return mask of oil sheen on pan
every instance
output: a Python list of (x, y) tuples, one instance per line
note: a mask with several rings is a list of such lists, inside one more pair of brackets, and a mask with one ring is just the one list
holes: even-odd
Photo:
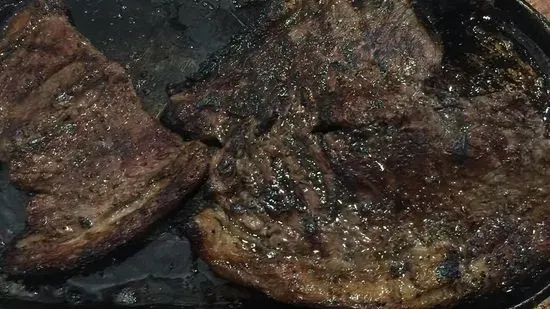
[(445, 28), (446, 21), (430, 20), (436, 31), (425, 25), (412, 1), (283, 1), (274, 6), (267, 28), (259, 37), (231, 46), (212, 67), (206, 79), (173, 96), (162, 120), (179, 134), (221, 145), (211, 164), (209, 179), (212, 206), (194, 217), (194, 240), (202, 256), (221, 276), (258, 289), (283, 302), (352, 308), (425, 308), (450, 305), (473, 295), (481, 295), (547, 270), (550, 255), (549, 160), (550, 142), (544, 114), (548, 100), (544, 77), (517, 53), (515, 42), (496, 32), (489, 32), (491, 17), (473, 14), (461, 27)]

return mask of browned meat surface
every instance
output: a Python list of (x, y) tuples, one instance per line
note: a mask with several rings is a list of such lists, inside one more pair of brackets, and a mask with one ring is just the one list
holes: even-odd
[(0, 160), (8, 163), (12, 182), (33, 194), (27, 207), (28, 217), (26, 231), (8, 254), (4, 271), (17, 274), (46, 270), (64, 270), (73, 268), (92, 258), (103, 255), (143, 231), (157, 219), (176, 206), (204, 179), (207, 159), (206, 147), (196, 142), (182, 143), (179, 138), (161, 127), (159, 123), (144, 112), (131, 84), (123, 69), (118, 64), (110, 62), (70, 25), (58, 1), (38, 0), (22, 11), (12, 20), (0, 45)]
[(528, 0), (526, 1), (530, 4), (543, 15), (549, 20), (550, 20), (550, 2), (547, 0)]
[[(401, 79), (422, 80), (440, 60), (441, 50), (429, 37), (414, 18), (412, 10), (402, 6), (390, 11), (379, 10), (386, 20), (381, 22), (381, 16), (357, 14), (357, 9), (344, 3), (326, 3), (327, 7), (333, 6), (328, 12), (307, 2), (298, 4), (286, 3), (284, 7), (275, 7), (267, 19), (276, 19), (286, 16), (288, 22), (308, 14), (315, 14), (315, 18), (305, 18), (291, 27), (269, 29), (265, 42), (254, 42), (253, 48), (242, 44), (232, 47), (235, 57), (224, 59), (223, 67), (208, 80), (193, 87), (194, 91), (181, 93), (172, 97), (173, 104), (167, 108), (163, 118), (167, 125), (184, 135), (209, 141), (216, 140), (225, 143), (234, 130), (240, 127), (245, 118), (251, 116), (260, 121), (258, 131), (267, 130), (277, 116), (286, 113), (292, 100), (289, 86), (301, 91), (301, 96), (309, 96), (307, 92), (320, 87), (327, 93), (338, 94), (337, 80), (348, 76), (353, 66), (368, 65), (356, 82), (364, 82), (380, 88), (387, 88), (385, 92), (392, 92), (399, 82), (394, 87), (386, 84), (381, 70), (389, 74), (403, 70)], [(350, 92), (357, 88), (351, 81), (343, 91)], [(327, 76), (327, 80), (318, 80), (319, 75)], [(309, 33), (314, 28), (319, 28), (316, 33)], [(334, 114), (335, 117), (344, 117), (344, 114)], [(251, 55), (247, 49), (255, 49)], [(319, 57), (323, 58), (321, 63), (317, 61)]]
[(542, 115), (542, 102), (547, 99), (538, 74), (514, 52), (514, 43), (498, 35), (490, 36), (480, 27), (472, 27), (470, 44), (480, 50), (460, 53), (462, 47), (449, 51), (455, 58), (443, 58), (443, 45), (422, 26), (408, 0), (384, 1), (286, 1), (262, 38), (235, 44), (205, 80), (174, 96), (162, 119), (170, 126), (188, 137), (219, 141), (224, 146), (214, 157), (210, 171), (211, 207), (194, 217), (200, 255), (222, 276), (259, 289), (278, 300), (291, 303), (356, 308), (427, 308), (439, 305), (445, 307), (467, 297), (490, 293), (546, 268), (550, 257), (550, 209), (547, 205), (550, 195), (550, 145)]
[(541, 304), (536, 308), (538, 309), (550, 309), (550, 298), (546, 300)]

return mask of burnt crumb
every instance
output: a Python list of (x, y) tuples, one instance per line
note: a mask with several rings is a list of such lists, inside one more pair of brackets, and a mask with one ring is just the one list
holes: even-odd
[(90, 218), (84, 217), (78, 217), (78, 222), (81, 227), (85, 229), (89, 229), (89, 228), (93, 227), (93, 222)]
[(238, 214), (244, 214), (247, 210), (248, 208), (243, 204), (239, 203), (235, 203), (230, 206), (230, 209), (231, 213)]
[(407, 210), (408, 206), (413, 204), (412, 202), (405, 197), (396, 197), (392, 203), (391, 202), (392, 209), (394, 213), (400, 213), (406, 210)]
[(309, 216), (305, 216), (307, 217), (302, 218), (302, 224), (303, 230), (306, 235), (306, 236), (311, 237), (317, 235), (319, 232), (319, 228), (317, 220), (314, 218)]
[(277, 193), (277, 191), (272, 188), (266, 188), (266, 189), (263, 193), (264, 199), (262, 199), (260, 203), (263, 209), (268, 213), (272, 215), (277, 215), (283, 212), (284, 212), (284, 204), (279, 202), (279, 197)]
[(313, 95), (311, 90), (307, 88), (301, 88), (300, 93), (300, 104), (305, 107), (311, 106), (313, 103)]
[(261, 118), (256, 128), (257, 130), (257, 134), (255, 135), (260, 136), (266, 134), (276, 122), (279, 117), (279, 113), (271, 111), (273, 112), (270, 112), (266, 115), (262, 117)]
[(233, 174), (235, 170), (235, 166), (234, 165), (235, 161), (234, 157), (230, 154), (229, 153), (225, 153), (219, 163), (216, 169), (220, 175), (225, 176), (229, 176)]
[(68, 291), (67, 290), (65, 298), (67, 303), (70, 305), (81, 305), (84, 301), (84, 297), (81, 291), (76, 289), (72, 289)]
[(296, 183), (292, 178), (290, 172), (281, 159), (278, 158), (273, 160), (272, 165), (275, 176), (274, 182), (262, 190), (260, 201), (263, 209), (272, 215), (278, 215), (293, 210), (303, 211), (307, 209), (307, 207), (297, 196), (295, 191), (296, 187)]
[(362, 201), (359, 203), (357, 205), (358, 212), (362, 217), (366, 217), (374, 215), (377, 209), (376, 208), (377, 204), (370, 200), (365, 200), (367, 201)]
[(457, 164), (460, 165), (464, 164), (467, 160), (473, 158), (471, 154), (469, 139), (467, 134), (463, 134), (455, 144), (452, 149), (450, 153)]
[(445, 259), (441, 263), (436, 269), (436, 273), (439, 278), (445, 280), (455, 280), (461, 277), (459, 257), (457, 252), (453, 251), (449, 251), (446, 255)]
[(270, 214), (276, 216), (288, 212), (292, 210), (301, 210), (304, 206), (296, 197), (292, 191), (288, 190), (281, 190), (280, 187), (274, 186), (265, 189), (263, 193), (263, 198), (260, 203), (265, 211)]
[(439, 105), (434, 107), (434, 110), (438, 111), (447, 110), (457, 110), (461, 111), (465, 109), (464, 108), (460, 102), (455, 98), (449, 95), (451, 94), (448, 93), (438, 93), (437, 96), (440, 101)]
[(313, 127), (312, 132), (314, 134), (327, 134), (332, 132), (336, 132), (343, 131), (344, 127), (340, 124), (324, 122), (323, 122)]
[(444, 279), (456, 279), (460, 278), (460, 274), (458, 261), (454, 260), (445, 259), (437, 268), (436, 271), (439, 278)]
[(392, 261), (389, 267), (389, 273), (391, 278), (396, 278), (404, 276), (410, 269), (410, 265), (409, 262), (405, 261)]
[(363, 9), (365, 6), (364, 0), (351, 0), (351, 2), (352, 6), (358, 9)]

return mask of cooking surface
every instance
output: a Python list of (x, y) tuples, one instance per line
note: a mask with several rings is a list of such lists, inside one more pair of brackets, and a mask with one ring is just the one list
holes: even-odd
[[(180, 82), (195, 72), (208, 55), (227, 44), (231, 36), (253, 25), (262, 3), (251, 5), (232, 2), (152, 1), (75, 1), (69, 1), (74, 22), (78, 29), (112, 60), (121, 62), (129, 71), (140, 96), (142, 96), (150, 113), (157, 114), (167, 101), (166, 91), (170, 84)], [(71, 303), (106, 301), (124, 305), (142, 305), (161, 303), (194, 307), (198, 304), (212, 304), (216, 305), (239, 304), (238, 298), (247, 298), (251, 296), (249, 291), (237, 288), (212, 274), (204, 262), (199, 260), (191, 253), (188, 241), (183, 238), (176, 218), (175, 222), (166, 222), (150, 237), (151, 243), (132, 248), (133, 255), (122, 252), (117, 255), (119, 264), (89, 274), (73, 276), (62, 285), (43, 285), (39, 288), (30, 288), (15, 282), (4, 282), (0, 291), (6, 295), (32, 300), (51, 301), (65, 300)], [(1, 213), (0, 219), (11, 223), (11, 228), (0, 235), (6, 243), (22, 228), (21, 222), (23, 215), (17, 205), (22, 205), (26, 196), (5, 183), (1, 188), (0, 198), (11, 201), (8, 205), (13, 205), (10, 211)], [(189, 214), (181, 213), (178, 217), (182, 220)], [(196, 198), (194, 203), (201, 203), (200, 199)]]

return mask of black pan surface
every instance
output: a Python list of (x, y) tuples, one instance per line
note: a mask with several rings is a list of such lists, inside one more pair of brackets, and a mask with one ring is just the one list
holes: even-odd
[[(154, 227), (147, 238), (128, 245), (106, 258), (76, 273), (44, 278), (10, 278), (0, 275), (0, 307), (5, 308), (58, 308), (79, 306), (98, 308), (118, 307), (194, 308), (295, 308), (269, 300), (256, 292), (234, 285), (216, 276), (205, 263), (195, 256), (182, 228), (193, 213), (204, 206), (199, 192), (182, 210)], [(146, 108), (153, 115), (158, 114), (167, 102), (169, 92), (200, 70), (201, 63), (207, 62), (209, 57), (225, 47), (235, 35), (252, 31), (268, 0), (68, 0), (71, 20), (78, 30), (109, 58), (125, 65)], [(532, 62), (545, 76), (550, 90), (550, 24), (527, 4), (519, 0), (496, 0), (495, 7), (490, 13), (501, 17), (499, 27), (519, 44)], [(465, 301), (458, 308), (530, 308), (550, 295), (550, 270), (534, 278), (527, 278), (513, 287), (507, 287), (495, 294)], [(24, 206), (28, 198), (26, 193), (20, 191), (7, 181), (5, 166), (0, 165), (0, 252), (6, 248), (17, 234), (24, 229), (25, 215)], [(427, 16), (437, 19), (469, 13), (459, 6), (466, 6), (466, 0), (456, 1), (418, 0), (420, 5), (428, 6)], [(4, 25), (11, 15), (28, 0), (0, 0), (0, 26)], [(448, 30), (455, 26), (449, 20)]]

